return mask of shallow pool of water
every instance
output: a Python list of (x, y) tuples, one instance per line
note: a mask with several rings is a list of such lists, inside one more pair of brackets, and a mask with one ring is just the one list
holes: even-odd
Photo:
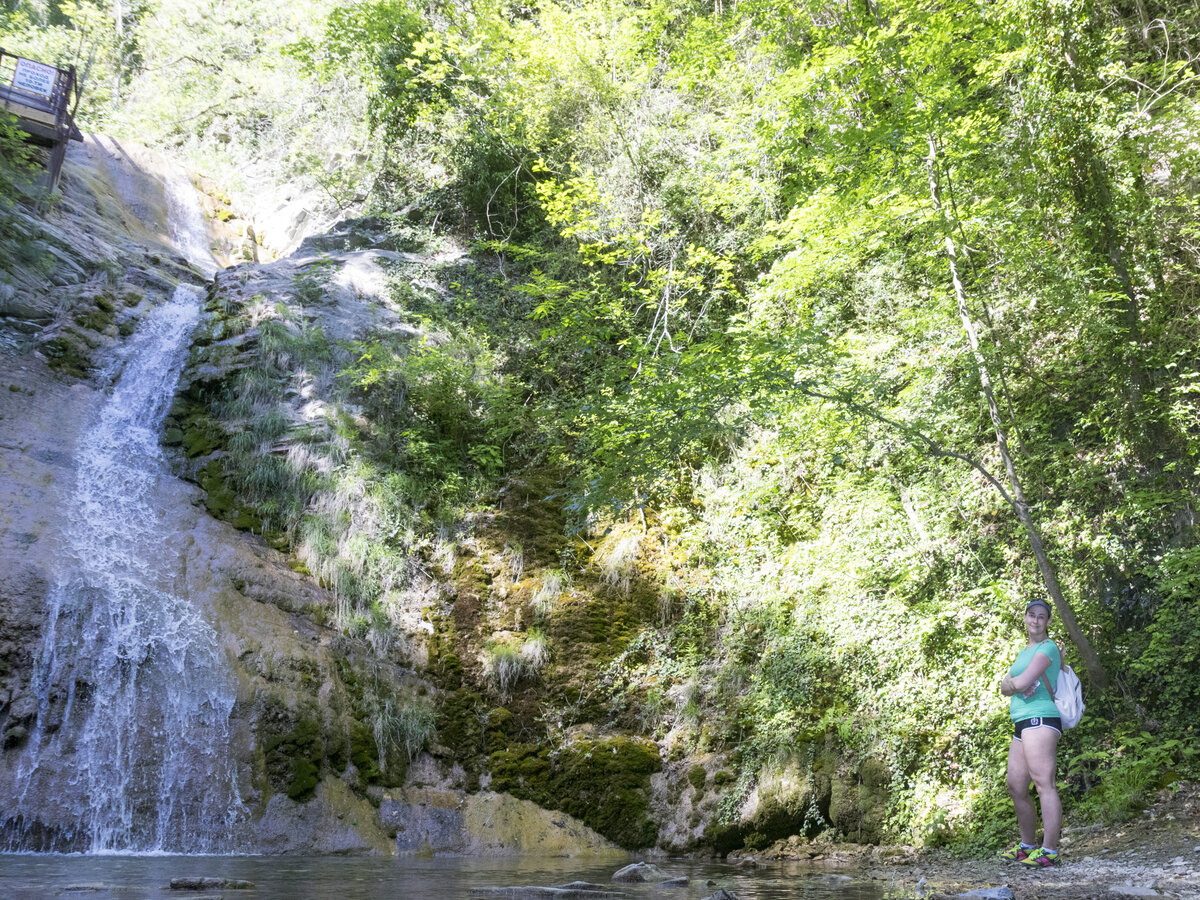
[[(402, 900), (409, 898), (482, 899), (473, 889), (515, 886), (555, 886), (578, 879), (611, 886), (633, 900), (699, 900), (723, 887), (742, 900), (882, 900), (888, 895), (883, 885), (860, 874), (832, 872), (797, 863), (764, 862), (754, 866), (667, 859), (655, 863), (672, 877), (685, 876), (690, 880), (686, 887), (661, 888), (651, 885), (612, 885), (611, 876), (622, 863), (553, 858), (477, 858), (389, 859), (324, 857), (240, 857), (0, 855), (0, 899), (13, 900), (77, 897), (87, 900), (183, 900), (200, 895), (236, 900)], [(255, 890), (171, 891), (168, 886), (172, 879), (200, 876), (251, 881)]]

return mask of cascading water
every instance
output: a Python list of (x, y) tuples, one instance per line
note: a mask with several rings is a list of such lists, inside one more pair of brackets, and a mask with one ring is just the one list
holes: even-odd
[[(20, 756), (0, 787), (0, 850), (26, 851), (214, 853), (232, 851), (244, 813), (230, 743), (230, 719), (237, 687), (211, 626), (181, 588), (185, 551), (174, 531), (175, 509), (163, 499), (170, 479), (159, 444), (159, 433), (199, 318), (200, 290), (181, 284), (169, 301), (150, 312), (100, 379), (109, 394), (75, 451), (75, 483), (66, 508), (72, 511), (47, 599), (41, 644), (30, 686), (37, 710)], [(155, 209), (156, 199), (165, 199), (170, 235), (178, 250), (208, 276), (216, 271), (199, 205), (185, 172), (163, 160), (164, 183), (147, 177), (120, 187), (130, 208)], [(129, 175), (113, 152), (115, 172)]]
[(188, 260), (208, 277), (212, 277), (219, 268), (210, 250), (207, 230), (202, 211), (195, 200), (195, 191), (187, 179), (186, 173), (179, 171), (166, 179), (165, 194), (168, 206), (168, 225), (171, 239), (176, 247)]
[[(9, 850), (227, 852), (243, 809), (227, 744), (236, 688), (220, 655), (214, 631), (170, 582), (183, 562), (169, 538), (171, 525), (155, 506), (156, 487), (167, 474), (157, 438), (198, 316), (199, 296), (195, 287), (180, 285), (171, 301), (150, 314), (112, 370), (117, 376), (108, 399), (80, 444), (73, 507), (79, 511), (68, 540), (76, 558), (51, 592), (43, 644), (34, 678), (39, 713), (18, 767), (13, 796), (5, 803)], [(42, 822), (75, 823), (49, 829)]]

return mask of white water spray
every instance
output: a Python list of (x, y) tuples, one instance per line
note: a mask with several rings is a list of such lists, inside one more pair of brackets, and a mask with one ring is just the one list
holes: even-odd
[(196, 200), (196, 193), (186, 172), (180, 169), (174, 172), (168, 172), (165, 185), (165, 195), (168, 207), (168, 226), (172, 242), (188, 261), (208, 278), (212, 277), (219, 267), (210, 250), (208, 230), (202, 210)]
[[(168, 580), (183, 564), (154, 494), (167, 473), (157, 437), (198, 317), (199, 295), (195, 287), (180, 285), (171, 301), (153, 312), (130, 341), (127, 354), (112, 367), (120, 373), (103, 408), (82, 440), (72, 507), (79, 513), (69, 538), (75, 560), (50, 593), (46, 631), (34, 678), (39, 712), (17, 771), (16, 793), (8, 812), (10, 849), (195, 853), (231, 851), (235, 823), (244, 815), (229, 750), (228, 722), (235, 698), (235, 687), (220, 655), (214, 631)], [(51, 835), (31, 824), (42, 818), (27, 802), (55, 807), (51, 821), (76, 823)]]

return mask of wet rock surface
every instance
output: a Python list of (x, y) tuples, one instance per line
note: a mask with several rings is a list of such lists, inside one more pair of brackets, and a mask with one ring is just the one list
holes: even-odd
[(638, 862), (622, 868), (613, 874), (612, 881), (616, 883), (636, 884), (647, 883), (660, 883), (669, 879), (669, 874), (653, 864), (642, 862)]

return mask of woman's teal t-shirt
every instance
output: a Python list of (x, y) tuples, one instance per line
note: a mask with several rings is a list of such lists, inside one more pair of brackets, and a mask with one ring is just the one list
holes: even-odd
[(1027, 698), (1021, 694), (1015, 694), (1010, 699), (1010, 719), (1015, 722), (1035, 717), (1058, 716), (1059, 712), (1045, 683), (1056, 685), (1061, 665), (1061, 658), (1058, 646), (1052, 641), (1048, 640), (1033, 646), (1027, 646), (1018, 655), (1010, 670), (1010, 675), (1015, 678), (1025, 671), (1036, 653), (1041, 652), (1050, 659), (1050, 664), (1038, 682), (1036, 691), (1031, 697)]

